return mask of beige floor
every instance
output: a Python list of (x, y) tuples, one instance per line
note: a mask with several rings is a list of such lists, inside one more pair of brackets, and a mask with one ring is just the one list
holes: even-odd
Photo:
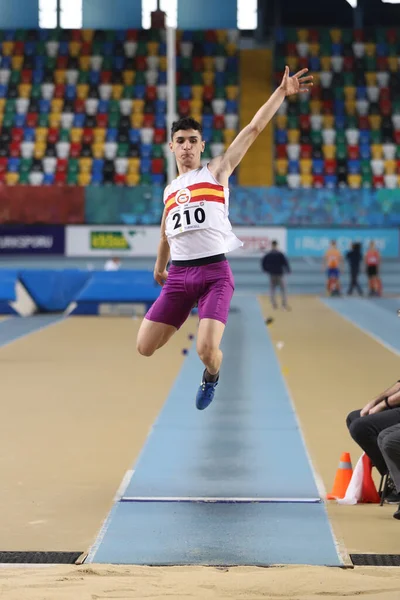
[[(192, 319), (169, 345), (150, 360), (136, 356), (134, 342), (139, 322), (125, 318), (73, 318), (0, 349), (0, 375), (2, 382), (3, 417), (0, 424), (0, 464), (3, 486), (0, 498), (0, 534), (4, 550), (87, 550), (112, 504), (114, 495), (126, 471), (131, 468), (166, 397), (182, 361), (181, 349), (188, 346), (188, 333), (195, 333), (196, 322)], [(0, 595), (8, 600), (77, 600), (145, 598), (155, 600), (167, 597), (192, 600), (277, 598), (305, 600), (328, 597), (332, 599), (362, 597), (366, 600), (399, 600), (400, 569), (357, 568), (348, 570), (304, 567), (215, 569), (211, 568), (150, 568), (84, 565), (79, 567), (59, 567), (0, 569)], [(365, 402), (371, 395), (397, 377), (397, 358), (313, 299), (294, 299), (294, 312), (276, 314), (275, 322), (269, 330), (274, 342), (284, 341), (283, 349), (277, 351), (297, 410), (314, 466), (327, 490), (331, 486), (341, 451), (350, 450), (354, 463), (359, 451), (349, 438), (344, 423), (345, 413)], [(397, 522), (392, 519), (393, 508), (372, 506), (341, 507), (330, 505), (329, 510), (335, 534), (350, 552), (399, 552)], [(271, 312), (265, 299), (260, 299), (266, 314)]]
[(177, 334), (169, 347), (161, 350), (151, 360), (138, 356), (134, 347), (139, 321), (126, 318), (92, 318), (76, 317), (0, 348), (0, 379), (2, 383), (2, 418), (0, 422), (0, 469), (3, 483), (0, 498), (0, 535), (2, 548), (9, 550), (46, 550), (84, 551), (91, 544), (112, 504), (113, 498), (127, 470), (131, 469), (173, 382), (183, 359), (181, 349), (191, 344), (187, 337), (189, 332), (195, 332), (196, 322), (192, 320)]

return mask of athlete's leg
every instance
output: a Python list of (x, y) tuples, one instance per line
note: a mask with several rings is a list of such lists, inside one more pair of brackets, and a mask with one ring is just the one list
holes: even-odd
[(230, 304), (234, 289), (233, 276), (228, 261), (205, 266), (203, 274), (205, 285), (205, 291), (199, 299), (198, 304), (199, 317), (200, 321), (198, 334), (197, 349), (199, 356), (206, 368), (203, 373), (202, 382), (196, 395), (196, 405), (199, 410), (203, 410), (212, 402), (218, 382), (220, 369), (223, 357), (220, 345), (229, 313)]
[(163, 323), (151, 321), (146, 318), (144, 318), (140, 327), (137, 338), (137, 349), (140, 354), (147, 357), (151, 356), (153, 353), (167, 343), (172, 336), (178, 329), (174, 326)]
[(281, 299), (282, 307), (286, 309), (288, 308), (287, 299), (286, 283), (285, 280), (284, 275), (280, 275), (282, 276), (279, 276), (279, 282), (281, 293)]
[(276, 299), (275, 295), (276, 293), (277, 283), (276, 276), (271, 274), (270, 279), (270, 295), (271, 303), (274, 309), (278, 308), (277, 307)]
[(218, 375), (222, 361), (223, 355), (222, 351), (220, 349), (220, 345), (225, 328), (225, 324), (214, 319), (206, 318), (200, 320), (197, 339), (197, 351), (200, 358), (210, 375)]
[(137, 340), (137, 351), (144, 356), (150, 356), (158, 349), (165, 345), (172, 336), (182, 325), (187, 319), (195, 302), (193, 295), (187, 292), (185, 282), (186, 271), (185, 268), (177, 268), (172, 265), (169, 271), (167, 280), (162, 289), (160, 295), (151, 307), (144, 318), (138, 333)]

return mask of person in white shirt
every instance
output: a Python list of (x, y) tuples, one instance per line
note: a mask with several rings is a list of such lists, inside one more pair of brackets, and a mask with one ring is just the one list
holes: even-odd
[(108, 259), (105, 264), (104, 266), (104, 270), (109, 271), (115, 271), (120, 269), (121, 263), (120, 259), (117, 257), (113, 257), (109, 259)]
[[(205, 367), (201, 383), (196, 396), (196, 407), (202, 411), (212, 402), (218, 381), (222, 357), (220, 345), (227, 320), (234, 287), (233, 276), (225, 254), (239, 247), (243, 244), (234, 234), (229, 219), (229, 178), (255, 140), (273, 117), (287, 96), (308, 91), (312, 78), (305, 68), (291, 77), (286, 66), (281, 83), (265, 104), (258, 111), (248, 125), (244, 127), (222, 156), (215, 157), (205, 166), (201, 167), (201, 155), (205, 147), (200, 123), (189, 117), (180, 119), (172, 125), (170, 149), (175, 155), (179, 176), (168, 185), (164, 194), (164, 210), (161, 225), (161, 238), (154, 270), (154, 278), (163, 288), (160, 295), (143, 320), (137, 336), (137, 349), (141, 355), (150, 356), (165, 344), (187, 319), (193, 307), (197, 304), (199, 319), (197, 342), (197, 352)], [(167, 266), (171, 257), (171, 265), (167, 273)]]

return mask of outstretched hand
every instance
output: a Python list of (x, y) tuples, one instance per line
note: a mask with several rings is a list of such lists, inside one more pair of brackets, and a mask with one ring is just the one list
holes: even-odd
[(304, 75), (308, 72), (307, 68), (301, 70), (291, 77), (289, 75), (289, 67), (286, 65), (280, 88), (284, 91), (286, 96), (289, 96), (297, 93), (301, 93), (308, 92), (310, 87), (314, 84), (312, 82), (313, 76), (311, 75), (304, 77)]

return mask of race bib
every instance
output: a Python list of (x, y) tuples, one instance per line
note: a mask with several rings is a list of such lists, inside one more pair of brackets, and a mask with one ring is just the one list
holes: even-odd
[(196, 201), (192, 201), (190, 189), (185, 188), (178, 191), (175, 197), (175, 206), (169, 211), (167, 219), (167, 235), (171, 237), (184, 232), (209, 228), (209, 219), (207, 213), (207, 202), (203, 200)]

